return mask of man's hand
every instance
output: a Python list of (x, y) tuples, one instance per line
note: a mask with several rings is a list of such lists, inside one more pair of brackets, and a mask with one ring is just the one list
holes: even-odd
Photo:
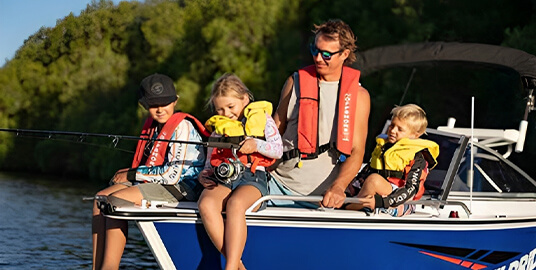
[(345, 192), (344, 194), (345, 189), (337, 185), (332, 185), (326, 192), (323, 197), (322, 204), (324, 207), (333, 208), (340, 208), (343, 204), (346, 197)]

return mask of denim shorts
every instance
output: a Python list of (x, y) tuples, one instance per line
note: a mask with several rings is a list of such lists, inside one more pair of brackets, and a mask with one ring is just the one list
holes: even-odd
[(234, 191), (237, 187), (245, 185), (250, 185), (255, 187), (261, 192), (262, 196), (268, 195), (268, 181), (267, 172), (260, 170), (256, 170), (254, 175), (248, 168), (247, 170), (243, 172), (241, 176), (234, 181), (233, 180), (230, 184), (226, 184), (222, 182), (218, 183), (229, 188)]

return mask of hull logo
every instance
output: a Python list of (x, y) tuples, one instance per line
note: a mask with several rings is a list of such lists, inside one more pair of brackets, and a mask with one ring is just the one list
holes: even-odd
[[(491, 250), (453, 247), (429, 245), (395, 242), (390, 242), (392, 243), (418, 249), (421, 254), (464, 267), (464, 268), (477, 270), (492, 267), (497, 270), (532, 270), (536, 269), (536, 247), (529, 252), (519, 257), (522, 253), (518, 252)], [(517, 257), (519, 258), (508, 263), (507, 262)]]

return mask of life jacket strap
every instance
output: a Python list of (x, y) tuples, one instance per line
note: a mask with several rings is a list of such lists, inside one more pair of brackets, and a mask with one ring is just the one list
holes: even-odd
[(287, 151), (283, 153), (282, 158), (283, 161), (286, 161), (294, 158), (299, 156), (299, 152), (300, 153), (298, 149), (293, 149), (288, 151)]
[(420, 151), (423, 155), (424, 158), (428, 164), (428, 168), (431, 169), (435, 167), (436, 164), (437, 166), (437, 162), (428, 149), (429, 148), (426, 148)]
[(318, 153), (310, 154), (301, 154), (299, 150), (300, 149), (294, 149), (284, 152), (282, 156), (282, 160), (285, 161), (301, 156), (302, 159), (313, 159), (317, 157), (321, 154), (331, 149), (336, 149), (334, 141), (333, 143), (329, 143), (319, 146)]
[(245, 138), (245, 136), (234, 136), (230, 137), (226, 136), (221, 136), (223, 137), (208, 137), (208, 142), (228, 143), (234, 144), (238, 144), (244, 140)]
[(389, 178), (390, 177), (402, 179), (404, 175), (404, 173), (403, 171), (387, 170), (378, 170), (371, 168), (370, 169), (370, 173), (376, 173), (381, 175), (385, 178)]

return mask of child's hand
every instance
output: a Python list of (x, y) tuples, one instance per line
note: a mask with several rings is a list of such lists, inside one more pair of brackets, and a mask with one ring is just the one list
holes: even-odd
[(375, 209), (375, 200), (373, 195), (368, 195), (368, 196), (360, 198), (361, 204), (364, 206), (362, 207), (367, 207), (371, 209)]
[(127, 177), (128, 168), (124, 168), (126, 169), (121, 169), (117, 171), (110, 181), (111, 184), (119, 184), (123, 183), (128, 182)]
[(257, 145), (256, 141), (252, 138), (247, 138), (247, 139), (241, 142), (240, 145), (239, 152), (243, 153), (244, 154), (253, 154), (251, 153), (257, 152)]
[(218, 184), (217, 183), (207, 177), (213, 174), (213, 170), (211, 169), (205, 169), (201, 171), (198, 176), (198, 180), (203, 187), (208, 188), (214, 187)]

